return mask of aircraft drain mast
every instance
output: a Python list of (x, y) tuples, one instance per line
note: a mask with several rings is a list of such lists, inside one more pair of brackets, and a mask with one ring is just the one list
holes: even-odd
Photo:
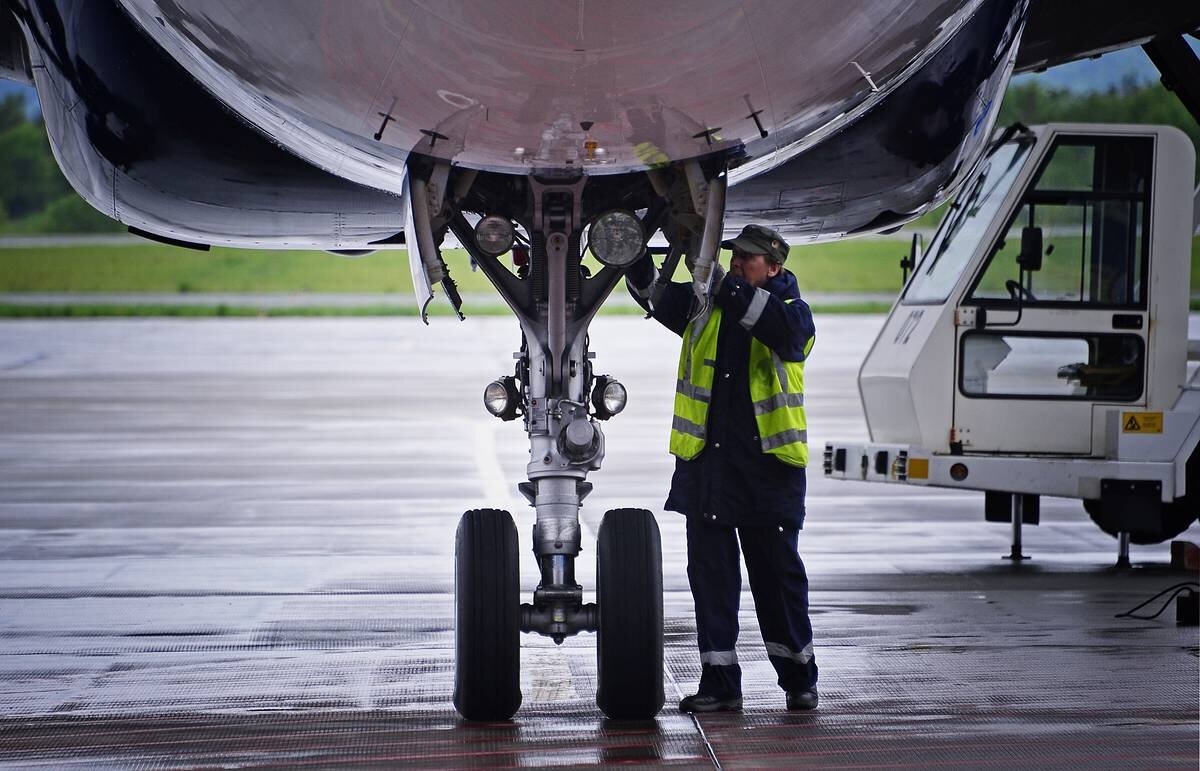
[[(633, 263), (643, 257), (650, 237), (661, 229), (669, 244), (662, 273), (669, 278), (685, 254), (694, 255), (693, 282), (697, 315), (710, 303), (710, 284), (722, 233), (725, 180), (724, 162), (718, 158), (687, 162), (645, 173), (591, 177), (575, 172), (550, 171), (523, 176), (453, 169), (445, 162), (412, 156), (406, 182), (411, 266), (423, 314), (439, 283), (457, 311), (461, 302), (438, 248), (447, 233), (452, 233), (515, 313), (522, 332), (513, 372), (486, 385), (482, 398), (487, 412), (507, 422), (521, 418), (530, 446), (527, 480), (517, 487), (535, 511), (533, 547), (541, 578), (530, 602), (520, 604), (516, 529), (510, 512), (494, 509), (471, 510), (461, 518), (456, 537), (456, 708), (467, 719), (509, 719), (520, 706), (520, 632), (543, 634), (558, 643), (579, 632), (597, 633), (598, 705), (611, 718), (642, 719), (654, 716), (663, 705), (663, 621), (660, 535), (652, 513), (642, 508), (606, 511), (598, 534), (596, 603), (584, 603), (574, 564), (583, 547), (579, 511), (592, 486), (586, 475), (601, 466), (606, 447), (601, 422), (620, 414), (628, 400), (626, 388), (611, 375), (594, 373), (587, 331), (594, 314)], [(593, 276), (581, 259), (589, 250), (602, 266)]]

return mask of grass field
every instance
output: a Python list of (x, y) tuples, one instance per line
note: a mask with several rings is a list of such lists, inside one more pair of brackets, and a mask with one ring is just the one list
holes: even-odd
[[(168, 292), (411, 293), (412, 286), (405, 251), (383, 251), (359, 258), (346, 258), (318, 251), (277, 251), (216, 248), (207, 253), (154, 244), (20, 248), (0, 248), (0, 292)], [(797, 274), (803, 290), (822, 292), (898, 292), (900, 285), (899, 259), (908, 249), (903, 241), (856, 241), (793, 248), (787, 267)], [(465, 251), (449, 250), (444, 254), (452, 275), (463, 293), (489, 293), (495, 291), (481, 273), (471, 271)]]
[[(155, 244), (0, 248), (0, 292), (109, 293), (376, 293), (408, 295), (413, 290), (405, 251), (385, 251), (359, 258), (345, 258), (323, 252), (218, 249), (202, 252)], [(899, 260), (909, 249), (903, 240), (847, 240), (834, 243), (793, 247), (788, 263), (805, 293), (897, 293), (900, 287)], [(1, 317), (77, 316), (348, 315), (414, 315), (415, 309), (389, 306), (321, 307), (315, 297), (313, 307), (260, 309), (247, 305), (152, 306), (147, 304), (98, 306), (82, 296), (76, 304), (54, 306), (0, 305)], [(471, 271), (465, 251), (448, 249), (445, 259), (463, 294), (495, 295), (495, 290), (481, 273)], [(494, 302), (472, 302), (466, 310), (478, 316), (508, 312), (497, 295)], [(888, 309), (884, 303), (815, 307), (820, 311), (877, 312)], [(1196, 237), (1192, 247), (1192, 293), (1200, 291), (1200, 239)], [(433, 314), (449, 313), (449, 307), (441, 300), (430, 306)], [(604, 310), (611, 313), (636, 313), (637, 309), (609, 305)], [(589, 259), (593, 271), (599, 267)], [(685, 273), (681, 265), (677, 279)]]

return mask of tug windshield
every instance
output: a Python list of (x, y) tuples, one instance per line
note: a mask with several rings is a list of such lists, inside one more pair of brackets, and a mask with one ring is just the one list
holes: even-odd
[(903, 304), (944, 303), (989, 227), (1018, 174), (1033, 144), (1032, 140), (1020, 139), (1000, 145), (983, 163), (978, 173), (951, 206), (933, 238), (905, 291)]

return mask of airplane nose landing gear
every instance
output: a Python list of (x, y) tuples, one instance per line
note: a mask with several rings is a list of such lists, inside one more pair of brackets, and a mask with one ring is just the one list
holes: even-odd
[[(596, 185), (610, 185), (589, 198), (594, 218), (589, 236), (607, 245), (595, 275), (581, 267), (585, 179), (524, 179), (524, 197), (512, 178), (485, 179), (478, 184), (502, 184), (508, 193), (489, 198), (513, 202), (510, 212), (487, 212), (488, 232), (506, 230), (490, 220), (500, 218), (521, 223), (529, 255), (511, 272), (481, 240), (458, 206), (469, 195), (465, 184), (448, 207), (436, 208), (424, 198), (425, 185), (413, 185), (413, 206), (430, 205), (431, 217), (413, 217), (415, 228), (427, 222), (451, 231), (516, 314), (523, 334), (515, 372), (488, 385), (483, 398), (488, 411), (505, 421), (521, 417), (530, 442), (528, 481), (517, 486), (536, 512), (532, 543), (541, 578), (530, 604), (519, 605), (515, 527), (509, 513), (492, 509), (466, 512), (459, 527), (456, 554), (456, 651), (455, 706), (467, 720), (507, 720), (519, 708), (519, 632), (534, 632), (560, 643), (577, 632), (597, 632), (597, 704), (610, 719), (649, 719), (663, 707), (663, 619), (660, 533), (650, 511), (623, 508), (605, 513), (598, 536), (596, 604), (583, 603), (583, 587), (575, 580), (575, 560), (581, 550), (580, 505), (592, 488), (585, 477), (601, 465), (605, 447), (600, 423), (622, 411), (628, 394), (618, 381), (593, 372), (586, 331), (598, 308), (645, 246), (643, 234), (656, 232), (670, 208), (696, 197), (685, 194), (693, 174), (674, 178), (685, 192), (667, 197), (643, 179), (644, 190), (602, 180)], [(699, 263), (711, 263), (721, 236), (722, 178), (699, 210), (680, 218), (693, 232), (689, 246), (673, 245), (672, 271), (682, 252), (697, 250)], [(442, 239), (418, 235), (410, 241), (419, 250), (432, 249)], [(615, 198), (630, 208), (616, 212), (600, 205)], [(440, 254), (421, 255), (421, 264), (440, 265)]]

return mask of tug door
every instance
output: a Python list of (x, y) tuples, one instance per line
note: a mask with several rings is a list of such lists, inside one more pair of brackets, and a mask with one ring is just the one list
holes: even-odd
[(965, 451), (1088, 454), (1101, 450), (1093, 445), (1093, 409), (1096, 404), (1135, 406), (1145, 403), (1150, 222), (1154, 139), (1146, 136), (1059, 135), (1055, 139), (961, 301), (957, 334), (954, 438)]

